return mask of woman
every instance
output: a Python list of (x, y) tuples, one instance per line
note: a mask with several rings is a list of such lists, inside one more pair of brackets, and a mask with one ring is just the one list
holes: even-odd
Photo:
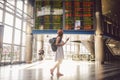
[(62, 40), (63, 34), (63, 30), (61, 29), (57, 31), (57, 35), (58, 33), (56, 40), (57, 50), (55, 55), (55, 59), (56, 63), (53, 67), (53, 68), (50, 69), (50, 72), (52, 76), (54, 71), (57, 67), (57, 74), (56, 72), (57, 76), (63, 76), (62, 72), (61, 74), (60, 71), (60, 65), (61, 63), (64, 58), (63, 46), (63, 44), (64, 46), (69, 39), (68, 37), (64, 43)]

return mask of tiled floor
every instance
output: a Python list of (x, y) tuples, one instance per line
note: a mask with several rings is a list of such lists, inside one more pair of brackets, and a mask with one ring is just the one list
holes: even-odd
[(0, 67), (0, 80), (120, 80), (120, 65), (114, 63), (114, 64), (109, 63), (109, 64), (107, 63), (103, 65), (97, 64), (94, 62), (77, 61), (69, 61), (67, 60), (63, 61), (62, 65), (61, 66), (61, 72), (65, 75), (58, 78), (55, 74), (56, 70), (54, 73), (54, 76), (51, 76), (49, 71), (52, 66), (53, 66), (54, 62), (55, 61), (49, 60), (47, 60), (45, 61), (36, 62), (32, 64), (16, 65), (7, 66), (3, 67), (4, 66)]

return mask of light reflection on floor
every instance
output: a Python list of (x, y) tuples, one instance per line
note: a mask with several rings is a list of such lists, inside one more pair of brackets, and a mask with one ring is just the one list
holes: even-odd
[(0, 67), (0, 80), (114, 80), (112, 79), (117, 80), (119, 80), (117, 76), (120, 74), (120, 66), (118, 65), (109, 64), (101, 65), (97, 65), (93, 62), (82, 61), (78, 61), (64, 60), (61, 66), (61, 72), (65, 75), (58, 78), (55, 73), (57, 72), (55, 70), (54, 75), (52, 78), (50, 74), (50, 68), (56, 63), (52, 60), (44, 60), (46, 61), (41, 61), (33, 63), (33, 64), (17, 65), (12, 66)]

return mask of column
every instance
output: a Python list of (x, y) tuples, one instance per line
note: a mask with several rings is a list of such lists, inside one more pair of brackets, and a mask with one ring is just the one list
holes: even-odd
[(3, 39), (4, 27), (3, 25), (0, 25), (0, 63), (2, 59), (2, 57), (3, 45)]
[(65, 29), (65, 1), (63, 0), (63, 5), (62, 3), (63, 7), (63, 20), (62, 18), (63, 22), (63, 27), (62, 27), (64, 31)]
[[(26, 37), (26, 53), (25, 57), (26, 63), (31, 63), (32, 61), (32, 46), (33, 40), (32, 29), (32, 25), (31, 24), (27, 22), (27, 27), (26, 25), (27, 29), (26, 27), (27, 32)], [(28, 4), (27, 9), (28, 15), (31, 15), (29, 16), (33, 17), (33, 7), (30, 1), (31, 0), (28, 0)], [(29, 21), (33, 20), (29, 17), (27, 17), (27, 21), (31, 22)]]
[[(79, 61), (81, 59), (80, 50), (80, 45), (82, 44), (78, 44), (76, 45), (77, 49), (77, 55)], [(77, 40), (80, 40), (80, 38), (78, 34), (76, 37)]]
[[(103, 42), (103, 37), (102, 33), (103, 35), (102, 28), (102, 9), (101, 0), (97, 0), (96, 3), (96, 10), (95, 14), (96, 20), (96, 25), (95, 38), (95, 59), (96, 63), (98, 63), (103, 64), (104, 62), (104, 55)], [(104, 26), (103, 25), (103, 27), (104, 27)]]
[(100, 63), (103, 64), (104, 62), (104, 55), (103, 42), (103, 36), (102, 36), (98, 34), (96, 35), (95, 36), (95, 59), (96, 63)]

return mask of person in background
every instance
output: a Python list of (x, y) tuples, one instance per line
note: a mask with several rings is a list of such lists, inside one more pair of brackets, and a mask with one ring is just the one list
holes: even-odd
[(44, 52), (43, 48), (40, 49), (38, 55), (39, 53), (39, 59), (42, 60), (43, 60)]
[(69, 39), (68, 37), (65, 42), (62, 40), (63, 36), (63, 30), (61, 29), (57, 31), (57, 36), (56, 40), (57, 50), (55, 55), (55, 59), (56, 63), (50, 70), (51, 75), (53, 76), (54, 71), (57, 67), (57, 73), (56, 74), (59, 78), (59, 76), (63, 76), (63, 75), (60, 71), (60, 63), (61, 65), (63, 58), (64, 60), (64, 56), (63, 45), (65, 45)]

